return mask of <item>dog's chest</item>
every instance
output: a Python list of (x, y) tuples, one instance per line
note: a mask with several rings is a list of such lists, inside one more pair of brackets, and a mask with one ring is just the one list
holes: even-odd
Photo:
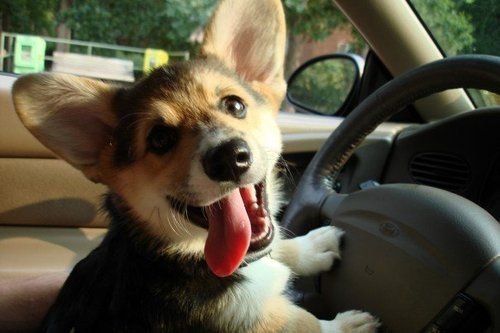
[(221, 315), (222, 322), (231, 323), (231, 325), (239, 326), (243, 327), (258, 320), (262, 315), (263, 309), (268, 302), (274, 298), (282, 294), (285, 289), (291, 273), (289, 268), (283, 264), (269, 257), (265, 257), (245, 267), (241, 268), (238, 272), (245, 277), (245, 281), (240, 284), (237, 289), (233, 290), (234, 292), (230, 300)]
[(272, 295), (281, 294), (285, 288), (291, 273), (289, 268), (280, 262), (269, 257), (265, 257), (247, 266), (240, 269), (240, 273), (248, 279), (243, 285), (243, 290), (251, 294), (253, 298), (264, 298)]

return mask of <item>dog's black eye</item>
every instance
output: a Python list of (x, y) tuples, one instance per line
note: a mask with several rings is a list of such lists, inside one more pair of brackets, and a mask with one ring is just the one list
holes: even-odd
[(169, 126), (161, 125), (155, 125), (148, 134), (147, 139), (148, 147), (153, 153), (158, 154), (163, 154), (167, 152), (174, 147), (178, 140), (179, 136), (178, 129)]
[(225, 96), (222, 100), (223, 107), (225, 111), (237, 118), (241, 119), (245, 117), (246, 115), (246, 107), (243, 101), (240, 97), (234, 95)]

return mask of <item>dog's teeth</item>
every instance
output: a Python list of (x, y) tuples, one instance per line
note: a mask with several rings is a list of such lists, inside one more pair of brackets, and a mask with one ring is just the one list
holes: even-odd
[(262, 233), (262, 234), (258, 236), (258, 237), (253, 240), (255, 241), (259, 241), (263, 239), (266, 235), (268, 233)]
[[(257, 242), (263, 239), (268, 235), (269, 231), (270, 230), (268, 225), (266, 224), (263, 229), (259, 234), (259, 235), (252, 238), (253, 243), (254, 242)], [(264, 224), (266, 222), (263, 218), (260, 222)]]

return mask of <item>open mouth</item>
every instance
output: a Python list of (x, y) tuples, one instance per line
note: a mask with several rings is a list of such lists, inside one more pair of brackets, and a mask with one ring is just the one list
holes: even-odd
[(205, 258), (209, 267), (214, 274), (221, 277), (231, 275), (241, 264), (245, 259), (250, 260), (257, 254), (265, 251), (272, 241), (274, 236), (274, 230), (270, 219), (265, 188), (265, 180), (257, 184), (250, 185), (236, 189), (218, 201), (208, 206), (200, 207), (183, 205), (173, 198), (168, 197), (173, 206), (181, 213), (186, 213), (191, 222), (208, 230), (208, 236), (205, 248)]

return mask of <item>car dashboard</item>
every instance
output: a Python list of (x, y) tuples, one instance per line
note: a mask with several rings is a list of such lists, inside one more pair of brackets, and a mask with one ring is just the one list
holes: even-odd
[[(485, 209), (498, 220), (500, 220), (500, 131), (500, 107), (491, 107), (469, 112), (428, 124), (411, 125), (403, 128), (393, 136), (374, 135), (368, 138), (356, 151), (342, 170), (333, 189), (342, 193), (348, 193), (379, 184), (404, 183), (420, 184), (439, 188), (458, 194), (474, 202)], [(285, 198), (290, 200), (294, 189), (308, 163), (314, 157), (314, 152), (293, 152), (283, 155), (287, 165), (282, 168), (282, 175), (285, 185)]]

